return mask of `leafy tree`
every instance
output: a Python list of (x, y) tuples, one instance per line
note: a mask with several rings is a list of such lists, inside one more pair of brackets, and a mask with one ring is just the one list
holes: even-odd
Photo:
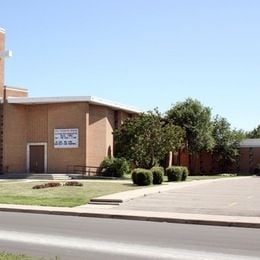
[(194, 100), (189, 98), (183, 102), (179, 102), (174, 105), (167, 113), (167, 118), (172, 121), (173, 124), (179, 126), (185, 130), (186, 136), (186, 140), (187, 148), (190, 154), (197, 154), (202, 151), (207, 151), (212, 149), (214, 145), (214, 140), (212, 136), (212, 128), (213, 130), (211, 119), (211, 109), (208, 107), (204, 107), (198, 100)]
[(247, 137), (250, 138), (260, 138), (260, 126), (259, 124), (256, 128), (251, 131), (247, 133)]
[(222, 172), (223, 172), (228, 169), (228, 165), (229, 166), (236, 162), (236, 161), (239, 157), (239, 145), (245, 135), (244, 134), (241, 130), (232, 130), (230, 124), (226, 119), (219, 116), (216, 116), (213, 123), (213, 135), (215, 142), (215, 146), (213, 150), (214, 155), (220, 167)]
[(170, 124), (163, 120), (159, 112), (156, 109), (154, 112), (142, 113), (136, 117), (126, 120), (120, 128), (114, 131), (115, 151), (117, 157), (123, 157), (133, 162), (135, 166), (149, 169), (158, 163), (158, 161), (164, 158), (169, 151), (178, 150), (183, 144), (183, 131), (180, 127)]

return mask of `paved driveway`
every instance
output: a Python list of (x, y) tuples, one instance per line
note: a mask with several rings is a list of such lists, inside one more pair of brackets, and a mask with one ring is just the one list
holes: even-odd
[(129, 201), (120, 205), (118, 209), (137, 210), (147, 211), (170, 212), (181, 213), (202, 214), (240, 216), (251, 216), (260, 217), (260, 177), (254, 177), (250, 178), (224, 179), (220, 181), (213, 181), (209, 183), (204, 183), (188, 187), (184, 187), (180, 189), (175, 189), (158, 194), (151, 195)]

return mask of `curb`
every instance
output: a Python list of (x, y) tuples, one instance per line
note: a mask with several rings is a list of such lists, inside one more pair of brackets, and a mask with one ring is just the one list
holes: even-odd
[[(127, 211), (115, 212), (107, 212), (103, 211), (99, 212), (85, 212), (61, 210), (35, 209), (9, 208), (0, 207), (0, 212), (13, 212), (20, 213), (43, 214), (50, 215), (71, 216), (84, 217), (99, 218), (103, 218), (125, 220), (142, 221), (161, 222), (181, 224), (207, 225), (212, 226), (240, 227), (241, 228), (251, 228), (260, 229), (260, 218), (251, 217), (251, 222), (244, 220), (250, 218), (250, 217), (236, 217), (226, 216), (204, 215), (183, 214), (179, 213), (177, 214), (173, 214), (165, 212), (164, 216), (155, 216), (159, 212), (131, 212)], [(205, 217), (203, 220), (203, 216)], [(225, 218), (226, 220), (222, 219)]]

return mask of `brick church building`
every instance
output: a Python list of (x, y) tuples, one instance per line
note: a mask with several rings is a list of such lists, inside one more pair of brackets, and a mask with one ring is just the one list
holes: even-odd
[(94, 166), (98, 167), (105, 157), (113, 154), (113, 129), (117, 128), (125, 119), (141, 112), (137, 109), (106, 100), (90, 96), (68, 97), (33, 98), (28, 96), (28, 90), (20, 88), (5, 86), (4, 76), (5, 50), (5, 30), (0, 27), (0, 96), (1, 100), (0, 113), (0, 130), (1, 134), (0, 139), (0, 169), (1, 173), (22, 173), (66, 172), (68, 166), (74, 165), (85, 166)]
[[(140, 110), (106, 100), (90, 96), (70, 97), (64, 97), (34, 98), (28, 96), (28, 90), (14, 87), (6, 86), (4, 81), (5, 45), (5, 30), (0, 27), (0, 173), (45, 173), (43, 172), (53, 173), (66, 172), (69, 166), (90, 166), (99, 167), (104, 158), (113, 154), (113, 130), (121, 125), (124, 120), (139, 113)], [(230, 171), (243, 173), (253, 173), (255, 169), (260, 163), (260, 139), (247, 139), (242, 142), (240, 148), (240, 159), (234, 166), (230, 168)], [(205, 174), (221, 172), (211, 153), (201, 153), (198, 157), (191, 158), (185, 151), (172, 155), (172, 164), (177, 165), (187, 165), (193, 173), (199, 173)]]

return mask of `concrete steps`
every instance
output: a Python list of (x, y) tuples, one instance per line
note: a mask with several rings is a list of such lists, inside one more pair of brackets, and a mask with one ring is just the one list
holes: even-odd
[(96, 201), (91, 201), (87, 204), (96, 205), (113, 205), (117, 206), (121, 204), (120, 203), (112, 201), (96, 202), (98, 201), (94, 202)]
[(52, 176), (49, 174), (30, 174), (25, 178), (28, 179), (35, 179), (39, 180), (37, 179), (42, 180), (46, 179), (48, 180), (52, 180)]
[(124, 202), (120, 199), (112, 199), (114, 198), (110, 199), (109, 198), (107, 199), (98, 198), (94, 198), (90, 200), (89, 204), (102, 205), (120, 205), (120, 203)]

